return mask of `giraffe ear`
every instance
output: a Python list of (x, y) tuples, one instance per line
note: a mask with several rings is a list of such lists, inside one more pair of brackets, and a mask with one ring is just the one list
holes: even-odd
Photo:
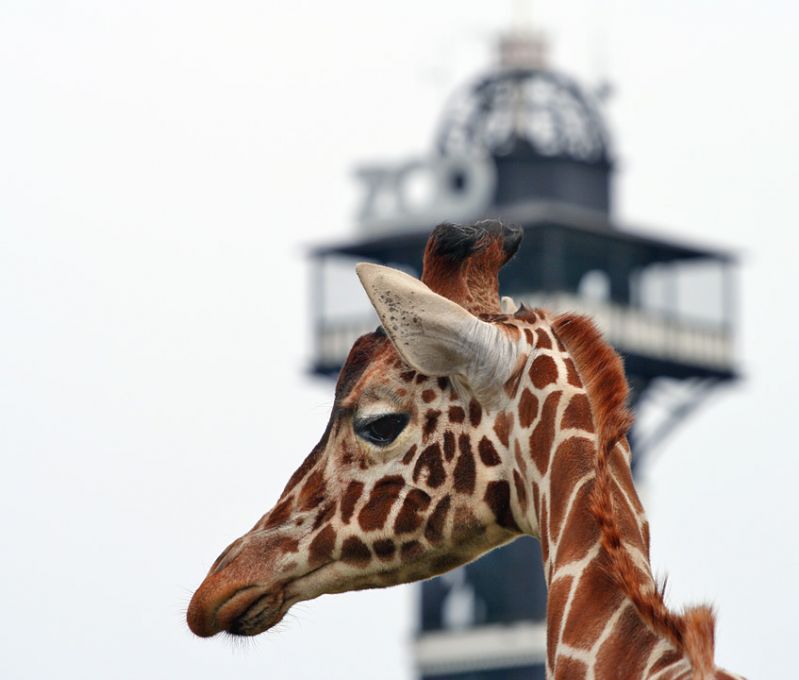
[(356, 266), (356, 271), (385, 330), (403, 359), (418, 372), (433, 376), (454, 376), (461, 379), (481, 402), (491, 402), (493, 393), (499, 392), (516, 366), (518, 347), (499, 328), (478, 318), (456, 303), (431, 291), (424, 283), (398, 270), (370, 263), (361, 263)]

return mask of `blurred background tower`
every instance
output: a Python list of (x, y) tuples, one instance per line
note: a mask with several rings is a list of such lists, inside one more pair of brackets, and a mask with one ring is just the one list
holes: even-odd
[[(429, 232), (439, 221), (467, 222), (494, 217), (523, 226), (525, 236), (518, 254), (502, 271), (501, 292), (534, 307), (591, 314), (625, 360), (637, 422), (632, 435), (635, 464), (717, 386), (735, 379), (734, 343), (735, 319), (734, 286), (735, 258), (729, 253), (619, 227), (612, 217), (613, 154), (597, 96), (549, 66), (544, 37), (526, 30), (516, 30), (500, 38), (498, 65), (455, 94), (445, 109), (431, 156), (395, 165), (366, 165), (357, 171), (365, 189), (356, 239), (313, 250), (314, 373), (334, 377), (354, 340), (378, 323), (352, 272), (356, 261), (369, 260), (420, 274), (423, 250)], [(526, 537), (454, 572), (422, 584), (415, 658), (419, 676), (433, 680), (507, 680), (544, 678), (546, 593), (537, 542)]]

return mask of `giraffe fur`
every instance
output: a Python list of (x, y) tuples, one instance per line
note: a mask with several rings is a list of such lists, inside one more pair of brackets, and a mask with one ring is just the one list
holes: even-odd
[(331, 416), (323, 437), (289, 481), (275, 506), (221, 554), (192, 598), (187, 615), (190, 629), (204, 638), (223, 631), (238, 635), (256, 635), (276, 625), (295, 603), (327, 594), (415, 581), (444, 573), (526, 533), (539, 539), (548, 589), (546, 677), (564, 680), (622, 678), (733, 678), (713, 661), (713, 618), (708, 608), (696, 608), (679, 615), (668, 610), (650, 570), (649, 525), (633, 484), (626, 432), (632, 420), (626, 406), (627, 386), (620, 361), (588, 319), (499, 304), (498, 272), (518, 248), (521, 233), (494, 221), (469, 226), (441, 225), (433, 232), (425, 253), (422, 281), (375, 265), (359, 266), (359, 275), (383, 325), (355, 342), (338, 378)]

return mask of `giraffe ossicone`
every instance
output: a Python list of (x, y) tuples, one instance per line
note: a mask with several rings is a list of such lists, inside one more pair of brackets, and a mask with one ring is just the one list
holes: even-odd
[(667, 609), (649, 568), (649, 527), (630, 475), (630, 452), (625, 437), (631, 419), (625, 407), (627, 387), (620, 361), (588, 319), (499, 303), (498, 272), (518, 248), (522, 232), (491, 220), (464, 227), (445, 223), (434, 230), (427, 244), (421, 281), (395, 270), (371, 264), (358, 265), (358, 274), (381, 322), (381, 328), (356, 340), (339, 376), (332, 413), (323, 437), (289, 481), (275, 507), (222, 553), (191, 600), (187, 616), (190, 629), (203, 638), (224, 631), (238, 635), (256, 635), (277, 624), (293, 604), (325, 594), (411, 582), (446, 572), (526, 533), (540, 539), (548, 589), (546, 674), (552, 678), (731, 678), (713, 664), (713, 614), (702, 606), (677, 615)]
[(511, 315), (518, 311), (519, 307), (516, 303), (511, 297), (507, 296), (503, 296), (500, 302), (501, 312), (504, 314)]

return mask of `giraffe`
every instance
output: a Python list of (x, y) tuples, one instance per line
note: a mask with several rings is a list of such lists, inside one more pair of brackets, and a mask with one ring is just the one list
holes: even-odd
[(519, 307), (499, 296), (498, 271), (517, 251), (522, 231), (493, 220), (466, 226), (439, 224), (426, 245), (421, 281), (402, 272), (374, 264), (359, 264), (356, 270), (382, 326), (356, 340), (338, 378), (332, 412), (323, 437), (288, 482), (276, 505), (218, 557), (188, 606), (188, 626), (198, 636), (259, 634), (277, 624), (293, 604), (327, 594), (415, 581), (446, 572), (526, 533), (539, 539), (548, 588), (546, 677), (559, 679), (654, 678), (737, 678), (714, 666), (714, 616), (709, 607), (695, 607), (680, 614), (669, 611), (650, 570), (649, 525), (632, 481), (627, 433), (632, 419), (625, 406), (628, 390), (621, 361), (587, 318)]

